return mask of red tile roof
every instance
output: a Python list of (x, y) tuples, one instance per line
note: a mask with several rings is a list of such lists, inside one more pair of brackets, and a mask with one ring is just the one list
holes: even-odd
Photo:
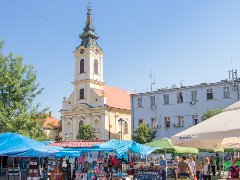
[(48, 145), (54, 146), (67, 147), (91, 147), (98, 144), (101, 144), (107, 141), (105, 140), (80, 140), (78, 141), (69, 141), (55, 142)]
[(56, 118), (48, 116), (45, 120), (44, 125), (43, 125), (45, 129), (49, 129), (58, 128), (59, 124), (59, 122), (60, 120)]
[(131, 110), (130, 96), (131, 94), (130, 92), (122, 89), (106, 85), (104, 85), (103, 91), (101, 90), (94, 89), (94, 92), (99, 96), (105, 96), (106, 98), (106, 105), (110, 107), (118, 108), (120, 109)]

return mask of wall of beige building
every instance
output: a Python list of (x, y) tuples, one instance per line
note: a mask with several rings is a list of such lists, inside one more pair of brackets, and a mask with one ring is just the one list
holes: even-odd
[[(109, 108), (108, 111), (108, 116), (106, 116), (106, 117), (110, 123), (109, 130), (109, 139), (115, 139), (130, 140), (131, 138), (131, 111), (127, 110), (118, 109), (114, 108)], [(126, 127), (124, 126), (125, 124), (123, 123), (127, 123), (127, 133), (125, 130)], [(123, 119), (122, 126), (121, 125), (121, 121), (119, 121), (119, 119)], [(121, 131), (122, 129), (122, 133)]]
[[(122, 110), (120, 109), (100, 107), (101, 108), (96, 108), (83, 111), (77, 111), (67, 112), (63, 113), (62, 124), (62, 138), (64, 141), (67, 140), (77, 140), (77, 138), (79, 127), (80, 122), (82, 121), (86, 124), (90, 124), (95, 130), (96, 138), (102, 140), (117, 139), (130, 140), (131, 138), (131, 112), (128, 110)], [(121, 125), (121, 120), (120, 122), (119, 119), (120, 119), (124, 120)]]

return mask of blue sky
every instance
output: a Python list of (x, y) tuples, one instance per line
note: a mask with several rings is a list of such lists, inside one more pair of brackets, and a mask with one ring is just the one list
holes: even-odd
[[(192, 85), (204, 82), (216, 82), (228, 77), (227, 71), (232, 68), (237, 69), (240, 73), (240, 1), (235, 0), (130, 0), (91, 0), (92, 5), (93, 23), (96, 31), (100, 36), (98, 43), (104, 50), (104, 78), (106, 83), (132, 91), (142, 92), (150, 90), (150, 82), (149, 73), (151, 68), (156, 83), (154, 89), (169, 87), (174, 84), (179, 85), (181, 80), (184, 85)], [(5, 42), (5, 53), (13, 52), (24, 57), (25, 64), (33, 64), (38, 73), (38, 81), (45, 89), (42, 95), (36, 100), (41, 103), (43, 108), (48, 106), (56, 117), (60, 117), (61, 101), (64, 96), (69, 96), (73, 89), (72, 83), (74, 72), (74, 59), (73, 50), (80, 44), (79, 36), (85, 24), (86, 18), (87, 0), (34, 0), (3, 0), (0, 7), (1, 26), (0, 31), (0, 39)]]

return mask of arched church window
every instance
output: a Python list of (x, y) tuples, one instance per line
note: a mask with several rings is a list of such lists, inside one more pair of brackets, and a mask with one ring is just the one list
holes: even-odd
[(100, 132), (100, 124), (99, 120), (95, 120), (94, 123), (94, 131), (96, 132)]
[(84, 59), (81, 59), (80, 62), (80, 73), (84, 73)]
[(81, 120), (79, 123), (79, 127), (85, 123)]
[(79, 95), (79, 99), (84, 99), (84, 89), (82, 89), (84, 88), (80, 89)]
[(67, 122), (67, 133), (66, 131), (67, 134), (72, 133), (72, 127), (71, 122)]
[(124, 134), (128, 134), (128, 122), (126, 120), (124, 123)]
[(96, 58), (94, 61), (94, 73), (97, 74), (98, 74), (98, 60)]

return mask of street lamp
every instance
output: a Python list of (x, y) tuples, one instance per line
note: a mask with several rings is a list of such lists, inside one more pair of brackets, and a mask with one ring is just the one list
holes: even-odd
[(120, 136), (120, 140), (124, 139), (123, 138), (122, 130), (123, 124), (124, 121), (125, 123), (125, 120), (121, 118), (118, 120), (118, 121), (121, 127), (121, 131), (119, 132)]
[(74, 134), (70, 132), (65, 134), (66, 139), (65, 140), (67, 141), (69, 137), (70, 134)]

